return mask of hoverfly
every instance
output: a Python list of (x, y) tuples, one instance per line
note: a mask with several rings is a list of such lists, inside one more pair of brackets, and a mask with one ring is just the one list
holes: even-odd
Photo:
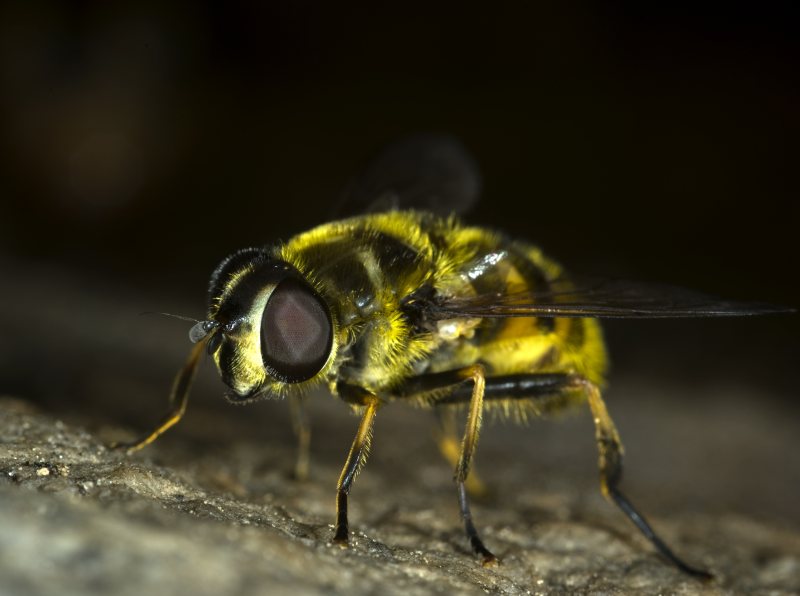
[(360, 415), (360, 422), (338, 482), (334, 543), (348, 544), (348, 495), (367, 458), (376, 412), (394, 400), (443, 411), (466, 406), (466, 424), (460, 438), (451, 427), (439, 445), (452, 462), (461, 516), (470, 546), (486, 566), (498, 561), (479, 536), (470, 511), (467, 484), (485, 410), (497, 410), (513, 418), (529, 418), (587, 403), (593, 417), (598, 448), (601, 490), (674, 566), (691, 575), (709, 579), (710, 573), (686, 564), (662, 541), (620, 489), (623, 444), (601, 396), (606, 374), (606, 352), (598, 319), (739, 316), (789, 311), (765, 304), (727, 302), (673, 287), (618, 282), (572, 282), (559, 265), (536, 247), (484, 228), (466, 226), (454, 216), (476, 201), (480, 179), (472, 158), (449, 136), (413, 136), (387, 148), (348, 189), (343, 207), (364, 213), (325, 224), (278, 244), (240, 250), (225, 258), (210, 277), (207, 317), (189, 332), (195, 346), (173, 385), (169, 413), (151, 433), (126, 446), (130, 452), (144, 447), (181, 419), (185, 411), (190, 386), (203, 351), (211, 355), (234, 403), (270, 397), (289, 397), (297, 415), (300, 446), (297, 471), (306, 473), (309, 431), (302, 410), (302, 398), (312, 387), (325, 386)]

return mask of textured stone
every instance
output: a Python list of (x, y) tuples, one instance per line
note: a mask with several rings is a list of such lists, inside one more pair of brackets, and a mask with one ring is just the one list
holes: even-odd
[[(517, 429), (495, 442), (487, 438), (487, 456), (478, 461), (498, 495), (473, 507), (486, 542), (502, 559), (501, 566), (485, 570), (469, 553), (458, 522), (455, 494), (445, 464), (432, 457), (436, 451), (407, 433), (420, 425), (415, 413), (400, 414), (395, 425), (381, 419), (375, 456), (356, 484), (351, 497), (352, 546), (348, 550), (330, 544), (335, 480), (356, 420), (325, 415), (333, 437), (318, 437), (312, 480), (297, 483), (288, 478), (295, 449), (278, 428), (268, 434), (276, 440), (254, 441), (251, 433), (211, 435), (202, 440), (176, 432), (132, 457), (105, 448), (102, 441), (76, 424), (61, 422), (18, 399), (0, 400), (0, 594), (104, 594), (181, 593), (197, 595), (287, 593), (409, 594), (498, 592), (511, 594), (608, 593), (794, 593), (800, 586), (800, 539), (796, 532), (737, 514), (677, 513), (652, 518), (659, 531), (687, 560), (710, 567), (718, 578), (705, 585), (668, 566), (613, 508), (603, 502), (589, 487), (573, 489), (558, 462), (533, 472), (556, 477), (544, 482), (522, 472), (526, 457), (513, 458), (507, 443), (521, 440)], [(507, 459), (495, 468), (491, 462), (505, 451)], [(121, 432), (105, 428), (103, 437)]]

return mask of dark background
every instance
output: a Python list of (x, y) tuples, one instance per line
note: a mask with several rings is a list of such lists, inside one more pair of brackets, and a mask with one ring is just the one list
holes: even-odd
[[(674, 283), (725, 296), (797, 306), (798, 140), (800, 133), (797, 20), (787, 3), (709, 6), (701, 12), (691, 3), (555, 3), (522, 8), (408, 3), (377, 7), (287, 1), (245, 6), (222, 3), (162, 3), (6, 2), (0, 10), (0, 271), (2, 275), (0, 388), (68, 412), (103, 403), (92, 415), (126, 421), (151, 418), (187, 348), (183, 323), (138, 314), (152, 309), (202, 317), (208, 275), (220, 259), (237, 248), (282, 239), (326, 219), (343, 186), (373, 152), (396, 137), (421, 130), (454, 133), (475, 154), (484, 175), (484, 200), (468, 221), (497, 228), (534, 242), (577, 273)], [(607, 328), (618, 374), (652, 375), (653, 381), (755, 387), (782, 408), (796, 404), (797, 315), (745, 320), (614, 323)]]

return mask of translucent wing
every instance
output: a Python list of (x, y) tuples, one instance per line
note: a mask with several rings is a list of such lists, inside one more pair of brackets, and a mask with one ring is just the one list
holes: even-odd
[(440, 215), (463, 214), (477, 202), (481, 186), (481, 178), (478, 167), (469, 153), (454, 137), (436, 134), (418, 134), (401, 139), (388, 146), (375, 156), (362, 173), (349, 184), (336, 210), (336, 217), (399, 209), (417, 209), (431, 211)]
[(524, 292), (508, 294), (496, 293), (465, 297), (439, 297), (432, 300), (425, 313), (428, 320), (440, 320), (453, 318), (514, 317), (542, 317), (651, 318), (682, 318), (744, 316), (795, 312), (789, 308), (756, 302), (739, 302), (720, 299), (701, 293), (673, 286), (625, 281), (609, 281), (581, 282), (555, 281), (548, 292)]

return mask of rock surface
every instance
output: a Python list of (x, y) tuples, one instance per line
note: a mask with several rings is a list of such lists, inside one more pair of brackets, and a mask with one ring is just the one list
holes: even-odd
[[(421, 413), (400, 409), (397, 420), (380, 419), (374, 456), (351, 492), (352, 548), (344, 549), (330, 544), (335, 482), (356, 421), (329, 405), (315, 441), (312, 480), (300, 483), (289, 478), (295, 451), (283, 417), (255, 423), (269, 438), (260, 440), (243, 421), (242, 431), (232, 430), (214, 413), (197, 409), (182, 432), (175, 431), (133, 457), (105, 448), (104, 441), (126, 432), (104, 426), (96, 435), (85, 430), (95, 423), (85, 418), (64, 423), (22, 400), (5, 398), (0, 403), (0, 594), (242, 594), (404, 594), (721, 593), (791, 594), (800, 589), (800, 536), (790, 524), (781, 527), (740, 514), (674, 510), (651, 519), (664, 538), (688, 560), (712, 569), (717, 579), (705, 585), (666, 565), (614, 508), (606, 504), (589, 485), (577, 487), (556, 455), (537, 467), (512, 448), (526, 429), (487, 430), (486, 448), (477, 465), (497, 494), (472, 507), (486, 542), (502, 559), (501, 566), (485, 570), (469, 553), (458, 520), (455, 495), (446, 465), (438, 459), (427, 429), (419, 431)], [(561, 429), (571, 444), (591, 445), (590, 427), (580, 420)], [(654, 499), (645, 510), (663, 510), (676, 501)], [(585, 444), (571, 437), (588, 434)]]

